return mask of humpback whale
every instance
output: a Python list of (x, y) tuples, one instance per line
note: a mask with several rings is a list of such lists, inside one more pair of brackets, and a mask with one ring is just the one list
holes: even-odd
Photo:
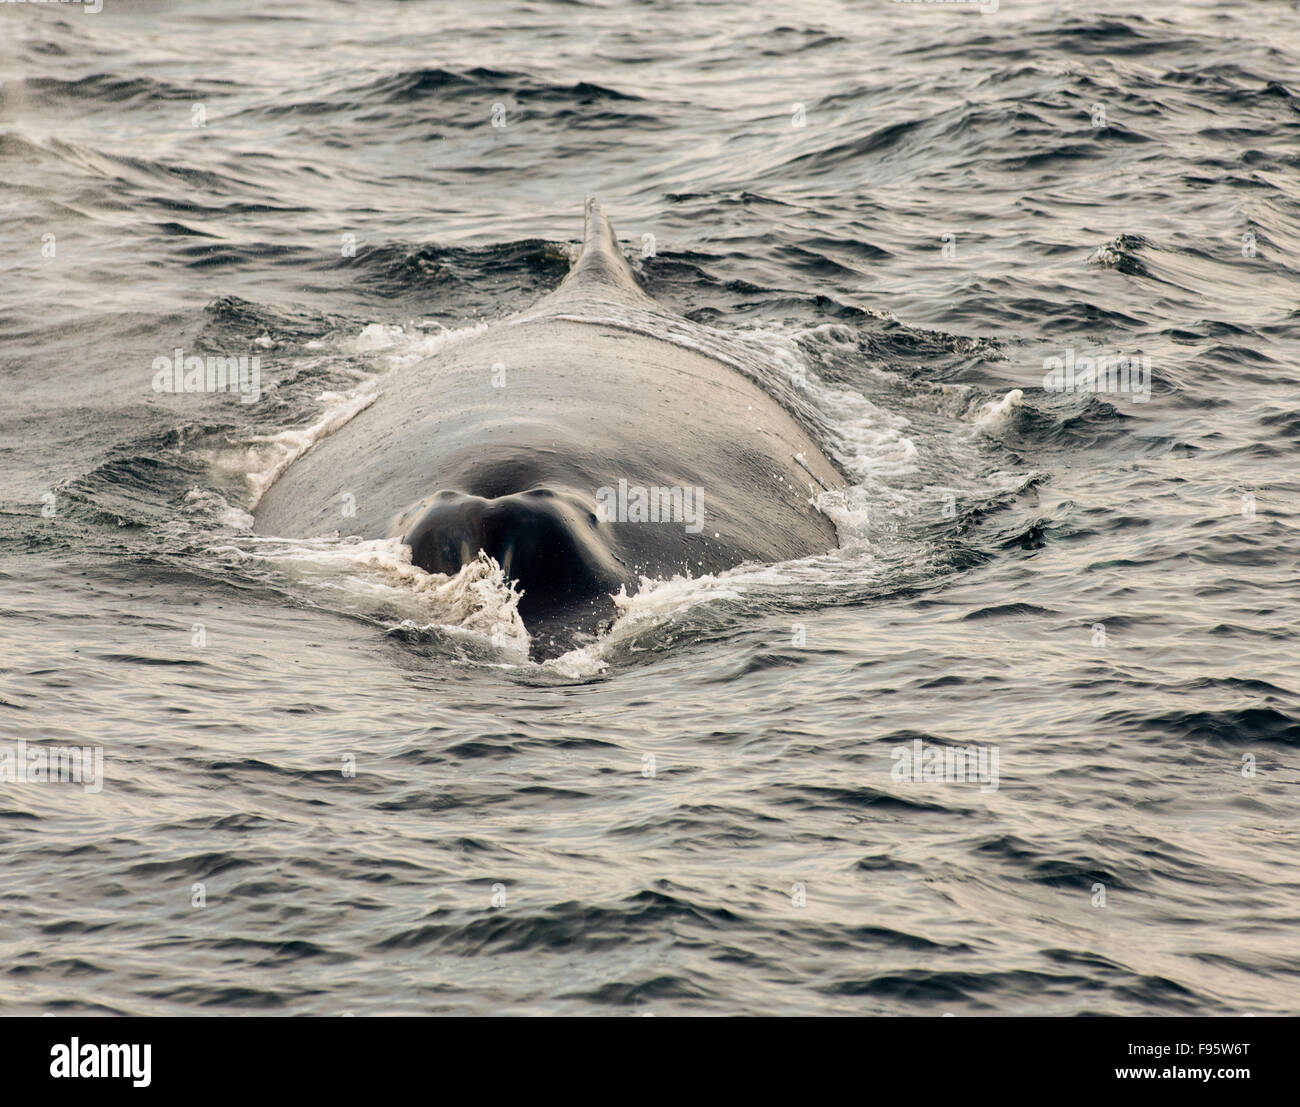
[[(521, 594), (518, 610), (538, 659), (557, 655), (605, 628), (615, 616), (614, 594), (636, 591), (640, 580), (711, 574), (748, 562), (779, 562), (825, 552), (838, 544), (834, 523), (813, 504), (820, 491), (845, 486), (845, 477), (803, 426), (760, 386), (733, 366), (669, 336), (681, 319), (657, 304), (639, 285), (599, 204), (588, 199), (582, 250), (560, 286), (530, 307), (449, 344), (426, 359), (391, 371), (376, 401), (301, 456), (269, 487), (254, 510), (257, 533), (306, 539), (336, 533), (405, 541), (413, 563), (432, 573), (453, 574), (483, 553), (494, 559)], [(343, 518), (339, 502), (350, 492), (356, 513)]]

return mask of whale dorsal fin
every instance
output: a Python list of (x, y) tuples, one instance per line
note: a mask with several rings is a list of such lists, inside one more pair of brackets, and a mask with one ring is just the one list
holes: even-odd
[(622, 254), (615, 232), (596, 198), (588, 198), (585, 203), (585, 227), (583, 247), (580, 255), (560, 287), (567, 291), (576, 286), (600, 285), (606, 289), (615, 288), (641, 298), (645, 295)]
[(595, 321), (582, 318), (590, 309), (617, 305), (664, 310), (642, 289), (622, 253), (615, 233), (598, 202), (593, 198), (587, 198), (585, 206), (585, 230), (582, 250), (559, 287), (513, 318), (520, 323), (560, 316), (586, 321)]

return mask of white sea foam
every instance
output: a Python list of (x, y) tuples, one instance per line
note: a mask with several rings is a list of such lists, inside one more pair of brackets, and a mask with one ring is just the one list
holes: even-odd
[(410, 549), (398, 539), (364, 540), (354, 537), (327, 537), (299, 540), (245, 535), (238, 543), (210, 547), (208, 553), (243, 562), (260, 562), (285, 574), (298, 586), (332, 597), (345, 609), (391, 623), (423, 630), (434, 629), (474, 637), (506, 658), (526, 660), (530, 640), (517, 611), (520, 594), (508, 585), (498, 564), (483, 554), (453, 575), (429, 573), (410, 562)]
[(1023, 406), (1023, 390), (1011, 388), (1001, 400), (990, 401), (977, 409), (970, 418), (976, 426), (986, 429), (995, 429), (1005, 424), (1012, 415)]
[(728, 573), (690, 578), (677, 576), (667, 580), (641, 578), (637, 592), (629, 596), (624, 588), (613, 597), (616, 610), (615, 622), (594, 641), (540, 664), (542, 670), (570, 679), (586, 679), (597, 676), (607, 668), (610, 652), (646, 630), (701, 604), (739, 599), (746, 589), (742, 576), (747, 570), (736, 570)]
[(187, 514), (201, 515), (208, 524), (235, 531), (251, 531), (254, 521), (252, 515), (240, 508), (230, 505), (224, 497), (215, 491), (194, 486), (186, 495), (182, 509)]

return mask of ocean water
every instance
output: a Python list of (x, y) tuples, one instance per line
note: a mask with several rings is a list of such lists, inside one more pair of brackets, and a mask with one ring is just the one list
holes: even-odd
[[(71, 5), (0, 5), (0, 769), (0, 1014), (555, 1014), (1218, 1015), (1300, 1014), (1300, 650), (1300, 277), (1300, 5), (1293, 1), (911, 4), (879, 2), (262, 3), (104, 1), (99, 13)], [(249, 511), (277, 473), (384, 389), (384, 373), (532, 303), (566, 274), (587, 194), (600, 196), (647, 291), (683, 317), (679, 338), (725, 352), (811, 427), (854, 482), (824, 504), (842, 538), (826, 555), (692, 580), (648, 581), (600, 641), (540, 665), (491, 565), (441, 579), (412, 568), (396, 543), (254, 536)], [(154, 391), (155, 359), (186, 353), (258, 357), (261, 396)], [(26, 755), (72, 745), (100, 751), (102, 778), (32, 780)], [(1115, 390), (1089, 390), (1084, 368), (1123, 356)]]

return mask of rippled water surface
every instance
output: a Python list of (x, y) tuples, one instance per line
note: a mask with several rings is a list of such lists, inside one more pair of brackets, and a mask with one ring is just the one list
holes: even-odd
[[(159, 3), (107, 0), (97, 15), (70, 5), (0, 5), (0, 396), (0, 749), (102, 746), (103, 789), (28, 780), (0, 784), (0, 1013), (161, 1014), (1299, 1014), (1300, 558), (1300, 5), (1292, 1), (957, 5), (883, 3)], [(601, 198), (647, 291), (679, 316), (673, 339), (725, 355), (809, 425), (853, 482), (822, 505), (840, 527), (840, 548), (800, 562), (645, 585), (601, 640), (543, 664), (529, 660), (504, 588), (480, 566), (448, 581), (412, 569), (395, 543), (253, 535), (249, 510), (282, 467), (384, 388), (384, 374), (530, 304), (565, 276), (590, 194)], [(259, 356), (264, 396), (155, 393), (153, 361), (174, 351)], [(1150, 394), (1045, 391), (1050, 358), (1149, 358)], [(902, 779), (903, 752), (979, 749), (996, 782)]]

